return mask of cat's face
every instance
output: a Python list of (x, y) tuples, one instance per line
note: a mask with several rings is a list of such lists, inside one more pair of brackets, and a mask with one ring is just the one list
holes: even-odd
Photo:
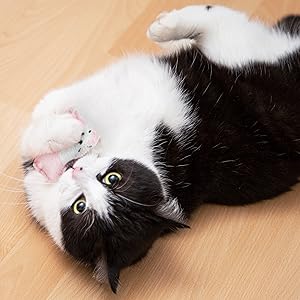
[(42, 223), (59, 246), (80, 261), (94, 267), (95, 277), (100, 281), (108, 279), (113, 291), (117, 289), (119, 274), (121, 269), (134, 263), (145, 256), (150, 247), (163, 231), (186, 227), (180, 222), (182, 218), (180, 207), (175, 199), (170, 200), (166, 199), (165, 193), (158, 177), (153, 170), (134, 160), (110, 158), (102, 158), (95, 155), (87, 155), (78, 161), (62, 175), (55, 188), (49, 189), (49, 194), (39, 201), (29, 201), (33, 213)]

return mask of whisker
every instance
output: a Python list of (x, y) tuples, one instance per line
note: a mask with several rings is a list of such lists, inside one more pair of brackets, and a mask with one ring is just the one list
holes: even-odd
[(121, 195), (114, 193), (114, 194), (117, 198), (122, 199), (134, 204), (147, 207), (152, 207), (157, 205), (155, 204), (145, 204), (137, 202), (122, 195)]
[(92, 222), (91, 223), (84, 232), (83, 236), (84, 235), (85, 235), (93, 225), (95, 221), (95, 213), (92, 209)]
[(123, 183), (120, 187), (116, 188), (116, 190), (120, 190), (123, 186), (125, 186), (131, 177), (133, 170), (133, 166), (131, 170), (131, 171), (125, 183)]
[[(130, 184), (130, 185), (126, 187), (126, 189), (121, 190), (121, 187), (115, 189), (116, 191), (121, 192), (126, 192), (129, 188), (130, 190), (130, 188), (133, 184), (134, 183)], [(124, 186), (123, 184), (122, 187)]]
[(2, 185), (3, 188), (6, 188), (7, 187), (11, 189), (16, 189), (20, 190), (23, 189), (24, 185), (22, 184), (17, 183), (11, 186)]
[[(18, 178), (11, 176), (8, 175), (0, 171), (0, 177), (2, 176), (7, 178), (12, 179), (16, 181), (20, 182), (24, 184), (24, 180), (22, 180)], [(52, 183), (54, 182), (48, 182), (36, 181), (32, 183), (36, 184), (47, 185), (51, 185), (55, 183), (56, 182)], [(21, 184), (18, 186), (22, 187), (23, 185)]]
[(0, 202), (0, 207), (2, 203), (3, 204), (6, 205), (19, 206), (17, 205), (24, 206), (28, 206), (28, 203), (26, 202)]
[(16, 177), (11, 176), (5, 173), (0, 171), (0, 175), (10, 179), (16, 180), (14, 181), (24, 182), (24, 180), (22, 180)]
[(127, 189), (121, 190), (121, 189), (127, 184), (130, 179), (133, 172), (133, 166), (128, 177), (125, 183), (124, 183), (119, 187), (118, 187), (114, 190), (117, 190), (119, 192), (126, 192), (133, 184), (133, 183), (126, 188)]
[(56, 183), (57, 182), (47, 182), (37, 181), (37, 180), (31, 183), (42, 185), (52, 185)]
[[(80, 221), (84, 224), (81, 226), (81, 230), (79, 231), (83, 232), (84, 231), (85, 233), (85, 228), (88, 224), (89, 216), (89, 214), (85, 214), (87, 215), (83, 216), (82, 220)], [(84, 233), (83, 234), (84, 236)]]
[(2, 191), (16, 193), (24, 193), (24, 190), (20, 190), (8, 188), (5, 186), (1, 186), (0, 184), (0, 190)]

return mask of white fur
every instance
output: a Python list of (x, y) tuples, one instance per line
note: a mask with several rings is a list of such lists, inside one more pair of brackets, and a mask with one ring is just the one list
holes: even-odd
[(262, 23), (256, 20), (250, 20), (248, 16), (244, 13), (220, 6), (214, 6), (208, 11), (204, 5), (188, 6), (182, 9), (160, 14), (157, 19), (150, 26), (147, 33), (149, 38), (158, 43), (164, 48), (170, 48), (172, 51), (197, 45), (209, 59), (219, 64), (231, 67), (239, 67), (244, 66), (252, 62), (260, 62), (277, 63), (283, 57), (300, 48), (300, 37), (294, 37), (269, 27)]
[[(105, 173), (113, 158), (135, 159), (153, 170), (159, 175), (153, 161), (151, 146), (156, 126), (162, 122), (166, 124), (176, 133), (180, 134), (180, 130), (185, 126), (191, 126), (192, 119), (188, 116), (192, 115), (187, 105), (182, 100), (183, 96), (176, 81), (171, 75), (170, 71), (156, 60), (147, 56), (132, 56), (121, 60), (95, 75), (87, 79), (65, 88), (51, 92), (37, 105), (33, 113), (32, 122), (24, 134), (22, 148), (24, 159), (33, 158), (37, 155), (53, 150), (49, 147), (49, 140), (57, 146), (55, 150), (66, 147), (77, 137), (78, 142), (83, 127), (66, 113), (72, 108), (78, 110), (83, 118), (99, 133), (101, 141), (90, 154), (78, 160), (74, 166), (75, 170), (69, 170), (63, 174), (57, 183), (51, 184), (47, 183), (37, 171), (30, 172), (25, 179), (25, 186), (28, 193), (30, 207), (34, 216), (46, 227), (57, 244), (61, 246), (60, 213), (63, 209), (70, 207), (75, 200), (82, 192), (86, 196), (87, 206), (96, 209), (101, 217), (108, 219), (109, 205), (105, 200), (106, 189), (96, 180), (96, 175)], [(174, 207), (175, 199), (169, 207)], [(178, 214), (177, 205), (174, 213)]]
[(81, 191), (72, 179), (71, 170), (64, 173), (56, 184), (49, 184), (45, 178), (45, 177), (36, 171), (31, 171), (25, 176), (24, 183), (27, 194), (29, 206), (32, 214), (39, 223), (44, 227), (45, 227), (57, 245), (63, 249), (62, 241), (61, 222), (61, 210), (66, 207), (71, 205), (75, 201), (76, 197), (80, 195)]
[(103, 157), (100, 158), (96, 155), (88, 155), (85, 156), (74, 164), (74, 170), (72, 176), (78, 186), (85, 196), (88, 207), (95, 209), (98, 213), (100, 217), (104, 218), (109, 222), (109, 215), (108, 217), (109, 207), (109, 202), (105, 201), (105, 197), (107, 192), (106, 189), (96, 178), (97, 174), (105, 175), (106, 171), (112, 162), (111, 158)]
[(36, 117), (34, 113), (33, 121), (25, 131), (23, 136), (21, 148), (23, 158), (25, 160), (36, 157), (41, 154), (50, 153), (53, 151), (59, 151), (65, 148), (73, 145), (80, 140), (81, 134), (84, 130), (83, 124), (75, 118), (70, 113), (58, 114), (51, 114), (49, 111), (49, 114)]

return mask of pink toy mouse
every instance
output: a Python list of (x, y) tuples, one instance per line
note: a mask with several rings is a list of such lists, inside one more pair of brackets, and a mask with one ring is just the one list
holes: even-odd
[[(87, 154), (92, 148), (96, 146), (99, 141), (99, 138), (94, 130), (87, 126), (85, 130), (81, 136), (81, 140), (73, 146), (62, 150), (58, 152), (50, 153), (41, 155), (36, 157), (34, 161), (33, 165), (36, 170), (42, 174), (51, 182), (56, 182), (63, 173), (67, 167), (72, 166), (73, 162)], [(84, 123), (82, 119), (79, 115), (77, 111), (71, 111), (73, 116)]]

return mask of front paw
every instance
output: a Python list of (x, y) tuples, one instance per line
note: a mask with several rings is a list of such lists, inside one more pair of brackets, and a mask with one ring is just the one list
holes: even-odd
[(22, 146), (22, 154), (25, 159), (32, 159), (43, 154), (56, 152), (69, 147), (80, 141), (82, 133), (84, 132), (84, 124), (82, 120), (76, 116), (75, 117), (73, 112), (69, 112), (62, 114), (55, 114), (36, 119), (32, 122), (23, 135)]
[(67, 112), (68, 107), (71, 107), (73, 102), (74, 102), (74, 93), (70, 93), (70, 89), (66, 88), (61, 88), (63, 89), (59, 89), (48, 92), (40, 101), (36, 106), (33, 111), (32, 114), (33, 119), (36, 119), (47, 116), (51, 114), (62, 114), (66, 112)]
[(73, 111), (72, 113), (67, 113), (60, 115), (55, 115), (51, 117), (48, 123), (49, 124), (47, 129), (48, 133), (48, 137), (47, 141), (49, 152), (56, 152), (69, 147), (80, 141), (82, 133), (84, 132), (84, 123), (82, 119), (74, 115)]

